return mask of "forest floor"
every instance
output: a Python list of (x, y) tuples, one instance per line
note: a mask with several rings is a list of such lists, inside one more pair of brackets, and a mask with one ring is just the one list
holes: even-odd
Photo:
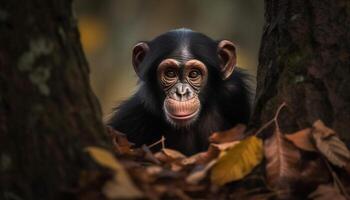
[[(278, 124), (278, 114), (286, 105), (282, 104), (276, 112), (276, 116), (258, 130), (247, 134), (245, 125), (240, 124), (227, 131), (213, 133), (209, 139), (210, 143), (208, 150), (188, 157), (177, 151), (166, 147), (164, 137), (157, 142), (153, 144), (136, 148), (128, 141), (125, 135), (111, 128), (107, 128), (113, 143), (114, 153), (97, 147), (90, 147), (86, 149), (96, 162), (110, 170), (111, 176), (103, 185), (101, 189), (103, 195), (110, 199), (181, 199), (185, 200), (194, 199), (286, 199), (305, 198), (322, 200), (323, 199), (349, 199), (348, 177), (350, 173), (350, 151), (333, 130), (325, 126), (322, 121), (318, 120), (310, 127), (291, 134), (282, 133)], [(262, 140), (260, 136), (264, 130), (272, 131), (271, 136), (266, 139)], [(161, 147), (161, 151), (153, 152), (155, 146)]]

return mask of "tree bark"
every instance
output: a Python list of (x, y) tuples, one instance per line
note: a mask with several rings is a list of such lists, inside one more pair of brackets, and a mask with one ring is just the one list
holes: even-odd
[(84, 151), (85, 146), (104, 146), (108, 144), (101, 118), (101, 112), (98, 102), (89, 85), (89, 69), (80, 44), (77, 22), (72, 13), (72, 0), (54, 0), (50, 1), (34, 0), (21, 1), (17, 0), (2, 0), (0, 7), (0, 126), (0, 172), (1, 188), (0, 199), (69, 199), (75, 197), (74, 193), (78, 187), (79, 177), (84, 171), (95, 170), (96, 166)]
[(280, 123), (285, 133), (294, 131), (310, 126), (315, 120), (320, 119), (335, 130), (346, 141), (350, 141), (350, 39), (350, 2), (345, 0), (265, 0), (265, 24), (260, 53), (257, 77), (257, 90), (255, 102), (255, 111), (253, 115), (252, 124), (258, 127), (273, 118), (278, 106), (286, 101), (287, 107), (281, 115)]
[[(282, 105), (286, 105), (279, 113), (276, 126), (270, 126), (260, 134), (265, 140), (265, 146), (274, 141), (272, 135), (276, 135), (276, 129), (281, 130), (282, 134), (288, 134), (311, 126), (316, 120), (321, 119), (327, 126), (332, 128), (337, 132), (341, 139), (349, 145), (350, 137), (350, 27), (350, 3), (346, 0), (265, 0), (265, 24), (261, 44), (257, 74), (257, 88), (255, 100), (255, 108), (251, 122), (251, 126), (257, 128), (267, 124), (275, 116), (276, 112)], [(271, 155), (281, 158), (273, 164), (275, 168), (265, 170), (268, 182), (274, 178), (278, 181), (271, 185), (282, 192), (277, 195), (279, 199), (304, 199), (321, 184), (331, 183), (330, 173), (333, 169), (327, 168), (326, 161), (318, 154), (301, 151), (280, 137), (278, 144), (280, 148), (271, 148), (265, 151), (273, 151)], [(339, 178), (348, 183), (348, 175), (339, 169)], [(266, 162), (272, 163), (273, 158), (266, 158)], [(292, 156), (301, 153), (300, 159)], [(273, 169), (279, 173), (272, 174)]]

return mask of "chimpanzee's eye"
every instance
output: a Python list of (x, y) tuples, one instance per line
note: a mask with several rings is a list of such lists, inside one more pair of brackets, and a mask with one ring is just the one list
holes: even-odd
[(176, 71), (174, 69), (170, 69), (165, 72), (165, 76), (169, 78), (175, 78), (176, 76)]
[(201, 73), (197, 70), (193, 70), (189, 73), (188, 77), (189, 75), (189, 78), (197, 78), (200, 74)]

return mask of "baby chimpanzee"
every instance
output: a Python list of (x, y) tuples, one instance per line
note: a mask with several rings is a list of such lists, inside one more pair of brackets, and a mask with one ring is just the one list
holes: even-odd
[(139, 79), (139, 88), (133, 96), (119, 106), (108, 123), (113, 128), (126, 134), (129, 140), (139, 146), (143, 144), (149, 145), (160, 139), (162, 135), (166, 138), (166, 147), (178, 150), (187, 155), (206, 150), (208, 146), (208, 138), (211, 133), (228, 129), (239, 123), (247, 123), (250, 115), (250, 90), (246, 81), (250, 77), (236, 67), (236, 56), (235, 47), (232, 42), (225, 40), (216, 41), (203, 34), (186, 29), (177, 29), (165, 33), (148, 42), (140, 42), (133, 48), (132, 62)]

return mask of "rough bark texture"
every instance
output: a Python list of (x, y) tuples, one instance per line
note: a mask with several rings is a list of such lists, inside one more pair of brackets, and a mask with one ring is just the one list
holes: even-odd
[(315, 120), (320, 119), (339, 133), (342, 139), (350, 140), (350, 39), (350, 1), (344, 0), (265, 0), (265, 15), (266, 21), (262, 40), (257, 77), (257, 87), (256, 106), (252, 124), (259, 126), (272, 118), (278, 106), (283, 102), (287, 102), (287, 107), (282, 114), (280, 122), (284, 132), (291, 132), (306, 127), (310, 127)]
[(37, 0), (3, 0), (0, 5), (0, 166), (0, 199), (66, 199), (77, 190), (79, 177), (82, 171), (96, 168), (84, 151), (84, 147), (92, 145), (107, 145), (106, 138), (101, 118), (100, 106), (90, 88), (88, 76), (89, 70), (80, 44), (76, 20), (73, 15), (72, 10), (71, 0), (53, 0), (49, 1)]

